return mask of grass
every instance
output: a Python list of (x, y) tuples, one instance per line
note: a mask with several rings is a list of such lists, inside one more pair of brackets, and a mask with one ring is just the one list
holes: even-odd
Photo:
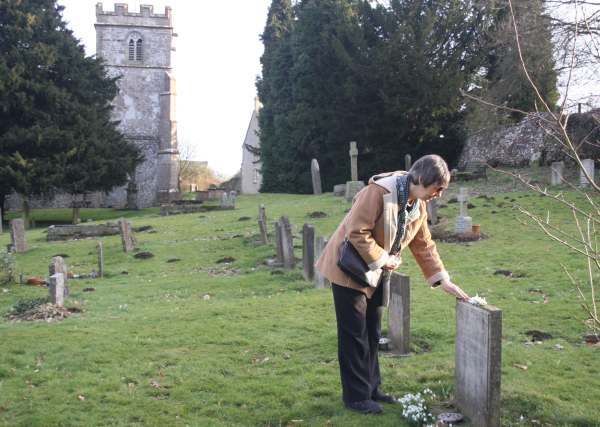
[[(137, 233), (139, 248), (156, 254), (151, 260), (138, 260), (122, 252), (119, 236), (103, 237), (107, 275), (102, 279), (71, 280), (67, 306), (80, 305), (84, 312), (57, 323), (0, 321), (0, 425), (11, 426), (296, 426), (311, 425), (362, 426), (403, 426), (399, 408), (387, 406), (381, 416), (362, 416), (344, 410), (341, 402), (336, 344), (335, 321), (330, 290), (319, 290), (303, 281), (299, 269), (277, 275), (261, 263), (275, 252), (271, 246), (258, 246), (257, 206), (265, 203), (269, 222), (287, 213), (299, 238), (303, 222), (315, 224), (318, 236), (331, 234), (350, 205), (330, 193), (319, 196), (272, 194), (239, 197), (237, 210), (159, 217), (156, 208), (138, 212), (82, 209), (82, 217), (101, 221), (126, 215), (135, 226), (151, 225), (158, 233)], [(509, 178), (493, 175), (490, 180), (467, 183), (475, 192), (495, 195), (493, 201), (473, 197), (470, 214), (490, 239), (464, 244), (438, 244), (440, 253), (454, 280), (471, 294), (478, 293), (503, 310), (502, 397), (502, 425), (600, 426), (597, 403), (600, 399), (599, 349), (582, 343), (584, 316), (577, 297), (559, 265), (564, 264), (581, 280), (586, 279), (583, 261), (524, 224), (512, 206), (517, 203), (541, 212), (550, 210), (554, 219), (568, 225), (569, 214), (543, 198), (517, 190)], [(404, 358), (380, 357), (384, 389), (398, 395), (430, 388), (440, 397), (439, 405), (452, 396), (454, 361), (454, 303), (448, 295), (428, 289), (408, 250), (401, 270), (411, 275), (412, 340), (416, 349), (429, 349)], [(51, 255), (68, 254), (67, 263), (74, 272), (85, 273), (96, 268), (95, 241), (46, 242), (43, 227), (27, 231), (29, 250), (17, 256), (18, 270), (28, 276), (45, 276)], [(0, 314), (6, 313), (21, 300), (46, 296), (46, 289), (8, 284), (0, 294)], [(34, 217), (52, 221), (69, 220), (70, 210), (34, 211)], [(550, 333), (554, 338), (537, 345), (526, 345), (526, 331), (534, 329)], [(438, 213), (451, 224), (459, 205), (449, 204)], [(493, 274), (499, 268), (525, 274), (517, 279)], [(310, 219), (307, 215), (315, 211), (327, 212), (326, 218)], [(216, 261), (230, 255), (236, 260), (227, 266)], [(0, 248), (9, 243), (8, 233), (0, 234)], [(544, 305), (540, 294), (528, 291), (540, 288), (549, 300)], [(454, 196), (458, 188), (453, 184), (445, 201)], [(95, 287), (96, 292), (82, 292), (85, 287)], [(174, 256), (181, 261), (167, 263)]]

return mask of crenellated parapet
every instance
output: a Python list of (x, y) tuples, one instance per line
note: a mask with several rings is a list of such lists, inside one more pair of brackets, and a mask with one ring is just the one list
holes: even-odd
[(137, 26), (142, 26), (165, 27), (172, 28), (172, 10), (170, 6), (165, 7), (164, 14), (154, 13), (154, 9), (153, 5), (140, 5), (140, 12), (129, 12), (127, 3), (114, 3), (114, 11), (104, 11), (102, 2), (96, 3), (96, 25), (109, 24), (113, 25), (115, 24)]

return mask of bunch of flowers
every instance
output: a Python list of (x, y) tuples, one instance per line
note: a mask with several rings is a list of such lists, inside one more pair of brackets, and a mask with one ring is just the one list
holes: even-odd
[(435, 418), (427, 408), (427, 399), (434, 398), (434, 393), (428, 388), (421, 393), (411, 394), (412, 393), (406, 394), (401, 398), (399, 400), (403, 408), (402, 413), (403, 417), (408, 420), (412, 424), (418, 426), (425, 424), (427, 426), (434, 426)]

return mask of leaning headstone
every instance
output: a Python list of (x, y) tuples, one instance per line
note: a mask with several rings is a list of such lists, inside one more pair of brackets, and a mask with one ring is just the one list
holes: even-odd
[(268, 240), (267, 223), (265, 208), (264, 204), (260, 204), (262, 205), (259, 205), (258, 216), (258, 222), (261, 239), (262, 244), (268, 244)]
[(357, 145), (355, 141), (351, 141), (350, 144), (350, 148), (349, 153), (351, 161), (351, 181), (358, 181), (358, 175), (357, 160), (358, 152)]
[(237, 193), (235, 190), (231, 190), (229, 194), (229, 201), (228, 203), (229, 207), (235, 209), (236, 205), (237, 197)]
[[(589, 176), (594, 180), (594, 175), (595, 171), (594, 164), (594, 160), (592, 159), (582, 159), (581, 162), (583, 167)], [(583, 170), (580, 170), (580, 186), (585, 187), (590, 186), (590, 183), (586, 177)]]
[(103, 277), (104, 273), (104, 261), (103, 242), (99, 241), (96, 246), (97, 251), (98, 271), (98, 277)]
[(429, 222), (432, 226), (438, 223), (438, 208), (437, 199), (433, 199), (428, 202), (427, 203), (426, 208), (427, 206), (427, 213)]
[(480, 427), (500, 427), (501, 346), (502, 330), (502, 310), (489, 305), (479, 306), (459, 301), (456, 306), (455, 374), (455, 403), (465, 415), (470, 418), (472, 425)]
[(361, 181), (348, 181), (346, 184), (345, 194), (345, 198), (347, 202), (351, 202), (356, 194), (363, 188), (365, 187), (365, 184)]
[(134, 250), (136, 243), (130, 223), (124, 219), (119, 219), (119, 223), (121, 238), (124, 252), (130, 252)]
[(313, 158), (311, 162), (311, 171), (313, 191), (313, 194), (318, 195), (322, 194), (322, 189), (319, 165), (317, 159)]
[(54, 304), (61, 307), (64, 306), (64, 296), (65, 292), (64, 285), (64, 277), (62, 273), (57, 273), (49, 277), (49, 291), (50, 301)]
[(460, 210), (459, 215), (456, 220), (455, 231), (458, 234), (462, 234), (471, 231), (472, 227), (472, 218), (467, 215), (468, 190), (464, 187), (460, 187), (457, 199), (460, 204)]
[(283, 267), (286, 269), (293, 269), (295, 265), (295, 261), (293, 249), (293, 237), (292, 228), (288, 218), (286, 216), (282, 216), (280, 220), (281, 234), (281, 241), (283, 261)]
[(67, 297), (69, 295), (68, 280), (68, 269), (63, 257), (59, 256), (53, 256), (49, 265), (49, 275), (50, 277), (56, 274), (62, 274), (63, 279), (63, 283), (64, 297)]
[(24, 223), (23, 219), (19, 218), (20, 219), (14, 219), (10, 221), (10, 225), (11, 241), (12, 246), (17, 253), (26, 251), (27, 247), (25, 237), (25, 230)]
[(336, 184), (338, 185), (334, 185), (333, 190), (334, 196), (341, 197), (342, 197), (345, 195), (346, 189), (346, 184)]
[(303, 229), (303, 276), (306, 281), (313, 281), (315, 274), (314, 262), (315, 264), (315, 230), (314, 225), (304, 224)]
[[(327, 239), (321, 236), (316, 239), (315, 255), (315, 259), (319, 258), (324, 250), (327, 243)], [(328, 279), (324, 276), (317, 270), (315, 271), (316, 288), (322, 288), (329, 287), (330, 283)]]
[(560, 161), (561, 162), (553, 162), (551, 165), (551, 185), (559, 185), (562, 183), (562, 179), (564, 171), (564, 162)]
[(409, 171), (412, 166), (412, 158), (410, 154), (406, 154), (405, 157), (405, 171)]
[(282, 227), (280, 221), (276, 221), (274, 224), (275, 234), (275, 241), (277, 261), (280, 265), (283, 265), (283, 259), (284, 261), (283, 252)]
[(408, 354), (410, 341), (410, 279), (408, 275), (392, 272), (390, 280), (390, 296), (388, 322), (388, 336), (392, 349), (400, 354)]

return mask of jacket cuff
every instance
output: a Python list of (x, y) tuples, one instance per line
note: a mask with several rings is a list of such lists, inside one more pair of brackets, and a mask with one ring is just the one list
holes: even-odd
[(382, 250), (382, 253), (380, 257), (376, 260), (369, 264), (368, 265), (368, 266), (371, 271), (380, 269), (381, 268), (385, 265), (389, 258), (389, 254), (384, 250)]
[(450, 277), (447, 271), (441, 271), (426, 279), (429, 284), (430, 285), (434, 285), (436, 282), (444, 280), (450, 281)]

